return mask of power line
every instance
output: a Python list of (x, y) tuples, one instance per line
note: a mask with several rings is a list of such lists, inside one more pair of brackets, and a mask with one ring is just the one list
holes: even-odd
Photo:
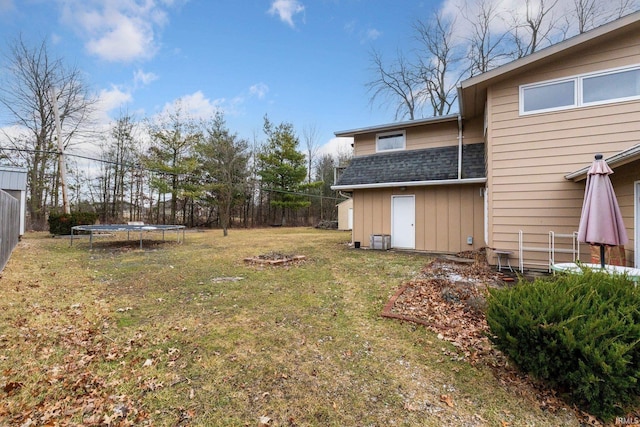
[[(141, 169), (150, 172), (169, 175), (181, 175), (194, 177), (198, 177), (190, 174), (182, 174), (171, 172), (157, 170), (144, 167), (138, 163), (133, 164), (113, 161), (104, 159), (100, 159), (83, 155), (66, 152), (66, 156), (74, 157), (86, 160), (127, 167), (134, 169)], [(315, 194), (297, 192), (293, 191), (263, 187), (259, 187), (261, 191), (273, 192), (307, 197), (311, 197), (323, 199), (328, 199), (336, 201), (340, 201), (347, 200), (344, 198), (327, 196)], [(4, 148), (3, 146), (0, 150), (20, 152), (35, 153), (58, 155), (58, 151), (41, 150), (20, 148)]]
[(325, 199), (339, 200), (341, 201), (346, 200), (345, 198), (326, 196), (307, 193), (303, 193), (285, 190), (269, 188), (265, 187), (260, 187), (261, 190), (265, 191), (282, 193), (286, 194), (302, 196), (307, 197), (313, 197)]

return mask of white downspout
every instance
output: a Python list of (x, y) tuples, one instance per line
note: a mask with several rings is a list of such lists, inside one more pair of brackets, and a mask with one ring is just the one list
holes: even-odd
[(462, 118), (460, 114), (458, 114), (458, 179), (461, 180), (462, 178), (462, 154), (463, 150), (462, 147), (463, 137)]

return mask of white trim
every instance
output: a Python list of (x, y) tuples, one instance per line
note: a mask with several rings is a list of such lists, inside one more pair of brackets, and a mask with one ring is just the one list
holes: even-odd
[(596, 73), (580, 76), (579, 80), (580, 84), (580, 106), (594, 106), (619, 102), (631, 101), (640, 99), (640, 94), (619, 98), (614, 98), (590, 102), (585, 102), (583, 99), (584, 94), (583, 81), (586, 79), (631, 71), (640, 71), (640, 65), (632, 65), (634, 66), (620, 67), (606, 70)]
[[(542, 82), (538, 82), (531, 84), (521, 85), (519, 88), (519, 114), (522, 116), (544, 113), (548, 112), (559, 111), (575, 108), (579, 105), (579, 86), (577, 78), (565, 78)], [(574, 94), (572, 104), (555, 107), (525, 111), (524, 108), (524, 93), (527, 89), (538, 88), (558, 84), (567, 83), (569, 82), (573, 82)]]
[[(383, 153), (399, 151), (404, 151), (406, 148), (406, 130), (396, 130), (392, 131), (384, 132), (376, 134), (376, 153)], [(402, 136), (402, 148), (385, 149), (381, 150), (378, 145), (381, 138), (388, 137), (392, 137), (395, 136)]]
[[(633, 64), (635, 65), (607, 69), (589, 73), (584, 73), (566, 77), (538, 82), (521, 85), (519, 87), (519, 115), (524, 116), (571, 109), (585, 107), (632, 101), (640, 99), (640, 95), (631, 96), (620, 98), (614, 98), (591, 102), (584, 102), (583, 97), (583, 80), (591, 78), (630, 71), (640, 70), (640, 64)], [(557, 84), (570, 82), (574, 81), (574, 103), (570, 105), (528, 111), (524, 111), (524, 91), (528, 89), (542, 87)]]
[(484, 216), (483, 220), (484, 232), (484, 237), (485, 245), (489, 245), (489, 192), (487, 186), (481, 189), (483, 200), (483, 212)]
[(374, 189), (379, 188), (402, 187), (430, 186), (443, 185), (468, 184), (481, 184), (486, 182), (486, 178), (471, 178), (467, 179), (456, 179), (440, 180), (420, 181), (398, 182), (375, 183), (367, 184), (345, 185), (331, 186), (331, 190), (340, 190), (347, 191), (357, 189)]

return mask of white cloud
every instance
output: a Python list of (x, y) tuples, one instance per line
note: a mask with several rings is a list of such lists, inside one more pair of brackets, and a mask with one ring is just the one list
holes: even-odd
[(98, 96), (98, 101), (96, 105), (96, 109), (94, 113), (94, 117), (97, 123), (103, 125), (109, 123), (111, 120), (110, 113), (114, 110), (122, 108), (125, 105), (133, 101), (133, 97), (131, 93), (123, 90), (115, 85), (113, 85), (108, 89), (102, 89)]
[(50, 36), (51, 41), (53, 44), (54, 45), (59, 45), (63, 38), (56, 33), (52, 33)]
[(105, 89), (101, 90), (99, 97), (99, 103), (102, 109), (106, 111), (110, 111), (132, 101), (133, 99), (131, 93), (122, 91), (121, 89), (114, 85), (113, 84), (110, 90)]
[(305, 9), (304, 5), (297, 0), (274, 0), (272, 3), (268, 13), (272, 15), (278, 15), (281, 21), (286, 23), (293, 28), (295, 27), (293, 20), (293, 18), (296, 14), (303, 13)]
[(351, 34), (355, 31), (356, 25), (356, 21), (349, 21), (344, 25), (344, 29), (347, 34)]
[(381, 36), (382, 33), (378, 30), (374, 28), (370, 28), (372, 29), (367, 29), (364, 34), (364, 41), (373, 41), (377, 39)]
[[(109, 61), (117, 61), (128, 62), (140, 59), (148, 59), (154, 56), (158, 49), (156, 32), (168, 23), (167, 12), (158, 4), (152, 0), (57, 0), (61, 3), (63, 10), (63, 22), (76, 29), (86, 39), (85, 46), (90, 53)], [(166, 1), (162, 3), (170, 6)]]
[(254, 85), (253, 85), (249, 88), (249, 92), (251, 96), (255, 96), (259, 99), (264, 99), (269, 90), (269, 88), (266, 84), (262, 83), (258, 83)]
[(318, 153), (318, 158), (327, 154), (331, 155), (336, 161), (340, 157), (345, 157), (348, 153), (352, 153), (353, 149), (352, 147), (353, 141), (353, 137), (333, 137), (326, 143), (319, 148)]
[(357, 37), (362, 44), (372, 41), (376, 40), (382, 36), (382, 32), (375, 28), (368, 28), (364, 30), (360, 29), (360, 27), (357, 21), (351, 21), (346, 23), (343, 27), (344, 30), (348, 35)]
[(150, 72), (146, 73), (141, 69), (137, 69), (134, 73), (134, 83), (136, 86), (140, 85), (145, 86), (158, 79), (160, 77), (154, 73)]
[(185, 95), (171, 102), (165, 104), (161, 115), (163, 115), (178, 111), (193, 119), (202, 119), (206, 120), (211, 118), (219, 111), (224, 110), (223, 105), (226, 102), (224, 98), (213, 100), (208, 99), (200, 90), (192, 94)]

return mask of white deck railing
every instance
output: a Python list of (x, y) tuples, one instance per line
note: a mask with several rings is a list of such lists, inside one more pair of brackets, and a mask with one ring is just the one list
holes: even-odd
[[(552, 267), (556, 262), (556, 254), (571, 254), (574, 262), (579, 260), (580, 246), (577, 237), (577, 230), (569, 234), (557, 233), (553, 231), (546, 233), (540, 233), (530, 232), (525, 234), (521, 229), (518, 233), (518, 240), (519, 270), (523, 274), (525, 262), (525, 255), (527, 252), (542, 253), (547, 253), (547, 262), (541, 262), (538, 260), (529, 260), (525, 263), (529, 266), (534, 266), (545, 267), (548, 272), (552, 272)], [(547, 236), (548, 242), (546, 246), (542, 245), (540, 236)], [(536, 236), (540, 238), (535, 239)]]

